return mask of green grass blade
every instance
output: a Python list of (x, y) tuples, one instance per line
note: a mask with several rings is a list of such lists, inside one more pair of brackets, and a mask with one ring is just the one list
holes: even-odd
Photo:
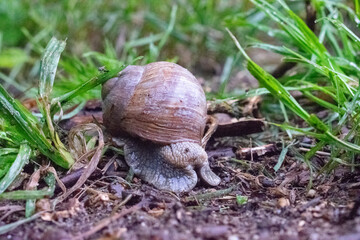
[(305, 135), (313, 137), (318, 139), (322, 139), (324, 136), (323, 134), (315, 133), (313, 130), (313, 128), (304, 129), (296, 127), (291, 126), (286, 124), (280, 124), (269, 122), (268, 123), (275, 126), (276, 126), (285, 130), (292, 131), (290, 132), (294, 135), (299, 135), (297, 134), (304, 135)]
[(18, 191), (7, 192), (0, 194), (0, 200), (6, 199), (9, 200), (20, 200), (37, 199), (41, 199), (45, 197), (49, 197), (53, 195), (53, 194), (54, 193), (49, 190), (16, 190)]
[(17, 155), (15, 154), (7, 154), (9, 155), (4, 155), (0, 156), (1, 161), (0, 162), (0, 179), (2, 179), (6, 174), (9, 170), (12, 164), (15, 160)]
[(14, 126), (19, 134), (26, 140), (27, 140), (32, 147), (39, 149), (41, 153), (48, 157), (60, 166), (66, 168), (70, 168), (73, 163), (73, 159), (66, 156), (66, 152), (60, 150), (56, 150), (51, 144), (40, 129), (40, 124), (34, 116), (25, 108), (17, 101), (11, 97), (7, 91), (0, 85), (0, 111), (2, 114), (2, 116), (9, 124)]
[(305, 52), (314, 54), (321, 59), (326, 51), (326, 48), (321, 44), (316, 36), (300, 18), (288, 8), (286, 4), (282, 1), (278, 0), (285, 9), (288, 15), (286, 15), (279, 11), (279, 9), (270, 4), (268, 1), (262, 0), (250, 0), (264, 12), (281, 26), (288, 34), (297, 45), (301, 49)]
[(249, 71), (259, 82), (261, 84), (267, 88), (273, 96), (280, 100), (286, 106), (304, 120), (311, 126), (315, 128), (319, 133), (323, 135), (320, 139), (327, 141), (327, 143), (333, 143), (345, 148), (356, 152), (360, 152), (360, 146), (342, 140), (338, 138), (331, 133), (329, 129), (317, 116), (313, 114), (309, 114), (306, 110), (302, 108), (292, 95), (284, 88), (280, 82), (250, 59), (250, 58), (232, 33), (228, 30), (230, 35), (239, 49), (244, 55), (247, 60), (246, 67)]
[(0, 200), (4, 199), (13, 200), (24, 200), (41, 199), (45, 197), (50, 197), (54, 194), (55, 186), (55, 178), (54, 174), (50, 173), (45, 177), (44, 181), (48, 184), (48, 188), (40, 190), (16, 190), (18, 191), (7, 192), (0, 194)]
[(340, 30), (345, 32), (349, 38), (353, 40), (356, 44), (357, 45), (359, 45), (360, 43), (360, 38), (352, 31), (342, 22), (337, 19), (327, 19), (331, 22)]
[(249, 71), (264, 87), (268, 89), (271, 94), (272, 94), (284, 103), (287, 107), (293, 111), (305, 120), (309, 119), (310, 115), (304, 110), (292, 96), (275, 78), (264, 70), (254, 62), (250, 58), (232, 33), (228, 30), (227, 30), (230, 35), (234, 41), (239, 50), (244, 56), (247, 60), (247, 64), (246, 66)]
[(250, 73), (264, 86), (269, 90), (271, 94), (280, 100), (290, 109), (307, 122), (310, 116), (306, 111), (305, 111), (288, 91), (271, 75), (264, 70), (254, 62), (252, 60), (248, 60), (247, 66), (246, 66)]
[(360, 17), (360, 1), (358, 0), (354, 0), (355, 6), (355, 11), (358, 17)]
[(28, 199), (27, 201), (26, 199), (25, 210), (25, 217), (27, 218), (33, 215), (35, 212), (36, 204), (35, 206), (36, 200), (34, 199)]
[(41, 213), (39, 213), (32, 216), (32, 217), (19, 220), (13, 223), (8, 224), (1, 226), (0, 227), (0, 235), (4, 234), (18, 227), (23, 224), (30, 222), (40, 217), (41, 215)]
[(0, 156), (5, 155), (7, 155), (13, 153), (18, 153), (19, 151), (19, 149), (15, 148), (1, 148), (0, 151)]
[(226, 60), (224, 65), (222, 74), (220, 78), (220, 85), (218, 93), (218, 97), (221, 98), (224, 96), (227, 85), (230, 79), (230, 75), (232, 70), (234, 61), (234, 57), (232, 56), (228, 56)]
[(109, 71), (108, 72), (104, 72), (95, 77), (92, 78), (82, 84), (81, 84), (73, 90), (59, 97), (52, 100), (52, 105), (51, 110), (52, 114), (53, 114), (60, 110), (60, 106), (63, 106), (76, 97), (81, 94), (99, 85), (104, 83), (108, 80), (117, 76), (119, 72), (123, 70), (127, 65), (124, 65), (120, 67)]
[(53, 86), (57, 68), (59, 62), (60, 56), (64, 49), (66, 45), (66, 41), (60, 41), (53, 37), (48, 44), (45, 50), (44, 55), (41, 61), (41, 68), (39, 86), (39, 94), (41, 98), (43, 98), (50, 95)]
[(283, 148), (279, 156), (277, 164), (273, 167), (274, 171), (277, 172), (280, 168), (284, 161), (287, 153), (289, 149), (289, 147), (291, 147), (294, 143), (294, 141), (292, 142), (288, 145), (285, 148), (283, 145)]
[(128, 49), (129, 49), (142, 46), (152, 44), (150, 43), (154, 43), (162, 39), (163, 37), (163, 33), (159, 33), (159, 34), (152, 35), (141, 38), (138, 38), (134, 40), (129, 41), (125, 43), (125, 48)]
[[(240, 99), (238, 100), (244, 99), (255, 96), (259, 96), (268, 94), (271, 92), (265, 88), (259, 87), (261, 88), (252, 89), (239, 93), (233, 94), (233, 96), (229, 98), (223, 99), (217, 99), (217, 101), (226, 101), (234, 99)], [(300, 92), (307, 91), (318, 90), (323, 92), (333, 97), (334, 94), (333, 94), (327, 90), (323, 87), (313, 84), (306, 82), (304, 84), (297, 87), (295, 86), (283, 87), (288, 91), (302, 91)], [(293, 80), (301, 84), (302, 80)]]
[(314, 102), (321, 106), (322, 106), (333, 111), (341, 114), (345, 114), (346, 112), (345, 110), (340, 108), (335, 105), (330, 103), (327, 101), (321, 99), (315, 96), (309, 92), (308, 91), (304, 91), (303, 94)]
[(57, 68), (59, 62), (60, 56), (66, 45), (64, 41), (59, 41), (53, 37), (48, 44), (44, 52), (43, 57), (41, 62), (40, 75), (39, 89), (40, 101), (38, 101), (38, 106), (41, 113), (46, 123), (43, 127), (42, 131), (46, 134), (45, 137), (51, 141), (51, 145), (55, 148), (55, 153), (59, 154), (64, 161), (70, 164), (72, 164), (74, 161), (71, 155), (67, 150), (61, 141), (54, 127), (53, 121), (53, 117), (50, 110), (51, 101), (50, 95), (52, 91), (53, 86)]
[(152, 62), (157, 60), (160, 54), (162, 48), (163, 48), (169, 37), (174, 28), (176, 19), (177, 7), (177, 5), (173, 5), (170, 15), (170, 20), (168, 26), (165, 31), (160, 40), (158, 45), (156, 46), (152, 43), (150, 43), (150, 56), (149, 61)]
[(22, 144), (20, 147), (19, 152), (15, 160), (4, 177), (0, 182), (0, 194), (1, 194), (5, 191), (18, 175), (22, 170), (24, 166), (28, 161), (30, 157), (31, 153), (31, 147), (26, 144)]
[[(123, 70), (127, 65), (123, 65), (121, 66), (116, 68), (99, 74), (98, 76), (92, 78), (85, 82), (81, 84), (73, 90), (61, 96), (62, 97), (54, 98), (52, 101), (51, 111), (52, 113), (53, 114), (60, 110), (60, 106), (64, 105), (79, 95), (99, 85), (104, 83), (108, 80), (117, 76), (119, 72)], [(143, 57), (138, 57), (133, 60), (131, 64), (141, 59)]]

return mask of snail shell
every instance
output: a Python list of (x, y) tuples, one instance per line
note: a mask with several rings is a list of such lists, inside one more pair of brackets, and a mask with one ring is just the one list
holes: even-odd
[(192, 142), (200, 144), (205, 129), (207, 113), (205, 95), (203, 90), (197, 79), (186, 69), (176, 64), (167, 62), (156, 62), (143, 66), (129, 66), (120, 73), (119, 77), (109, 80), (103, 87), (102, 94), (104, 101), (104, 124), (108, 130), (114, 136), (123, 136), (127, 134), (157, 143), (162, 144), (167, 144), (181, 142)]

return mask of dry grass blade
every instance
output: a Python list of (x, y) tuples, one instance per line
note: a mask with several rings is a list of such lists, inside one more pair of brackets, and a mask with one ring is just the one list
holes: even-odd
[(15, 212), (19, 211), (23, 211), (24, 209), (24, 207), (19, 205), (6, 205), (2, 207), (0, 207), (0, 211), (5, 211), (3, 212), (7, 211), (1, 218), (0, 216), (0, 221), (2, 221), (8, 217), (10, 215)]
[[(54, 201), (59, 202), (64, 200), (71, 194), (75, 191), (80, 188), (96, 169), (97, 166), (101, 158), (104, 145), (104, 140), (103, 133), (100, 127), (92, 123), (80, 125), (72, 129), (69, 134), (69, 147), (76, 147), (76, 143), (74, 146), (74, 139), (77, 136), (83, 136), (84, 132), (95, 131), (98, 133), (98, 145), (96, 149), (90, 150), (90, 152), (94, 151), (90, 161), (82, 174), (75, 184), (65, 193), (59, 197)], [(76, 161), (81, 161), (89, 155), (86, 153)]]
[(57, 174), (56, 170), (54, 169), (56, 168), (50, 167), (47, 170), (48, 172), (53, 173), (54, 176), (58, 186), (59, 186), (64, 193), (66, 192), (66, 188), (63, 182), (62, 182)]
[(3, 234), (4, 234), (14, 229), (23, 224), (27, 223), (36, 219), (41, 216), (41, 214), (44, 212), (39, 212), (31, 217), (19, 220), (13, 223), (2, 226), (0, 226), (0, 235)]
[[(41, 168), (39, 168), (31, 175), (29, 180), (27, 184), (25, 186), (25, 190), (36, 190), (41, 176)], [(29, 217), (34, 214), (35, 210), (35, 207), (36, 199), (28, 199), (27, 201), (26, 199), (25, 216), (25, 217)]]
[(211, 137), (215, 132), (218, 126), (218, 121), (215, 117), (208, 115), (207, 119), (209, 126), (208, 124), (208, 129), (204, 136), (203, 135), (201, 146), (205, 149), (207, 143)]

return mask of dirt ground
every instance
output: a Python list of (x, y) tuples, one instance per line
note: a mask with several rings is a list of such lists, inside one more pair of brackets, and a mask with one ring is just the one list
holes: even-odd
[[(360, 239), (360, 220), (358, 208), (360, 204), (359, 198), (360, 188), (358, 172), (352, 172), (347, 168), (338, 168), (334, 174), (315, 178), (313, 188), (307, 193), (306, 189), (310, 175), (306, 166), (289, 153), (279, 171), (275, 173), (273, 168), (277, 162), (279, 151), (273, 151), (265, 156), (245, 161), (237, 161), (228, 153), (232, 149), (223, 146), (208, 151), (212, 169), (223, 179), (217, 188), (209, 188), (200, 182), (191, 193), (179, 195), (160, 191), (134, 177), (130, 186), (124, 180), (128, 171), (121, 156), (117, 157), (115, 163), (109, 167), (105, 174), (94, 176), (86, 182), (86, 186), (65, 202), (58, 204), (54, 215), (44, 215), (34, 221), (23, 225), (0, 237), (0, 239), (129, 239), (165, 239), (229, 239), (233, 240), (242, 239), (332, 239), (351, 240)], [(0, 225), (10, 223), (23, 217), (23, 211), (11, 214), (1, 221)], [(320, 165), (325, 159), (314, 156), (313, 162)], [(1, 206), (24, 203), (2, 202)], [(110, 159), (112, 156), (111, 151), (105, 158)], [(245, 195), (249, 200), (241, 201)], [(105, 165), (107, 161), (103, 161), (100, 167)], [(216, 141), (212, 141), (213, 147)]]
[[(268, 139), (266, 147), (257, 153), (250, 139), (254, 139), (261, 134), (270, 136), (274, 134), (270, 128), (265, 126), (261, 119), (252, 119), (219, 126), (207, 148), (211, 168), (222, 179), (218, 187), (208, 187), (201, 182), (189, 193), (178, 195), (168, 192), (160, 191), (143, 182), (135, 176), (129, 182), (128, 169), (122, 156), (116, 154), (114, 150), (108, 150), (98, 168), (86, 182), (84, 186), (71, 195), (63, 202), (57, 204), (55, 210), (42, 214), (37, 219), (22, 225), (4, 235), (0, 235), (0, 239), (28, 239), (32, 240), (43, 239), (100, 239), (105, 240), (116, 239), (133, 240), (140, 239), (163, 240), (218, 239), (241, 240), (267, 239), (316, 240), (330, 239), (351, 240), (360, 239), (360, 173), (347, 167), (339, 166), (334, 173), (317, 175), (313, 174), (313, 185), (309, 191), (307, 189), (310, 178), (310, 172), (306, 164), (297, 159), (297, 153), (314, 144), (314, 140), (304, 137), (298, 138), (296, 143), (288, 152), (281, 167), (275, 173), (274, 168), (278, 161), (281, 150), (281, 144)], [(71, 127), (87, 122), (102, 122), (101, 102), (91, 100), (78, 115), (60, 124), (64, 139)], [(0, 216), (0, 225), (8, 224), (24, 218), (24, 202), (4, 201), (0, 203), (0, 209), (18, 209), (7, 216)], [(81, 170), (69, 173), (60, 170), (58, 173), (69, 189), (80, 176)], [(326, 164), (328, 156), (326, 152), (321, 152), (311, 159), (313, 165), (318, 169)], [(49, 209), (51, 199), (37, 201), (37, 211)], [(252, 115), (261, 118), (257, 108), (252, 105)], [(54, 199), (61, 194), (61, 189), (57, 187)], [(209, 111), (217, 112), (218, 108), (209, 106)], [(262, 132), (257, 135), (237, 136), (245, 134), (256, 134)]]

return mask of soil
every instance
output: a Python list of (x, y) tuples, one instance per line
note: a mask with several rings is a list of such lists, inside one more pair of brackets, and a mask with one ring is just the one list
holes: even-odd
[[(297, 161), (290, 153), (285, 159), (283, 166), (276, 174), (272, 168), (277, 163), (279, 152), (256, 159), (245, 161), (241, 164), (232, 161), (230, 157), (221, 157), (211, 154), (211, 167), (222, 179), (220, 186), (213, 188), (204, 185), (200, 182), (194, 190), (187, 194), (176, 195), (172, 193), (160, 191), (134, 177), (131, 186), (126, 185), (121, 177), (127, 175), (127, 170), (120, 167), (115, 171), (114, 166), (122, 166), (122, 157), (118, 157), (114, 164), (108, 170), (104, 176), (87, 181), (82, 195), (75, 195), (66, 202), (57, 205), (57, 214), (50, 217), (45, 215), (0, 237), (2, 239), (82, 239), (82, 234), (92, 229), (103, 220), (110, 217), (114, 208), (121, 213), (130, 207), (130, 211), (109, 224), (105, 224), (101, 230), (90, 235), (87, 239), (254, 239), (340, 239), (344, 240), (360, 239), (360, 218), (358, 213), (359, 201), (359, 174), (340, 167), (335, 173), (315, 180), (313, 187), (308, 193), (306, 189), (310, 175), (306, 165)], [(22, 212), (10, 214), (1, 224), (6, 224), (24, 217)], [(0, 205), (14, 205), (14, 202), (4, 202)], [(249, 200), (242, 201), (245, 195)], [(315, 158), (318, 163), (322, 159)], [(122, 202), (123, 206), (117, 206)]]

